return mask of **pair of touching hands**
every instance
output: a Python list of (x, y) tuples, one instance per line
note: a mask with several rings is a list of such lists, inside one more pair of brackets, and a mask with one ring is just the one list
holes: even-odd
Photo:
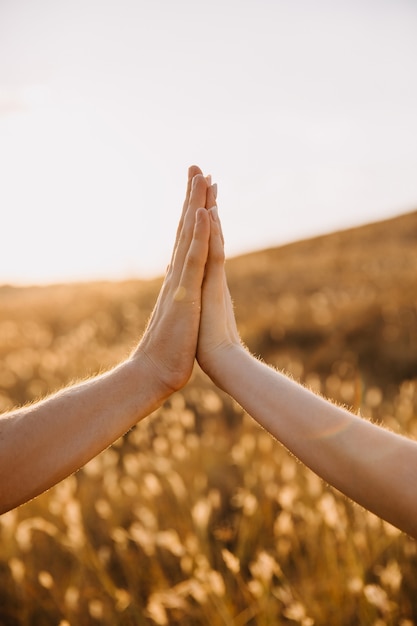
[(233, 397), (256, 421), (317, 474), (355, 501), (417, 539), (417, 442), (389, 431), (329, 402), (258, 360), (243, 348), (238, 334), (224, 270), (224, 243), (216, 205), (216, 191), (209, 177), (204, 177), (200, 169), (194, 166), (189, 169), (187, 190), (172, 257), (156, 304), (142, 339), (132, 355), (109, 372), (64, 389), (46, 399), (2, 415), (0, 421), (0, 514), (32, 498), (78, 469), (159, 406), (172, 393), (182, 388), (190, 377), (195, 359), (214, 382)]
[(211, 185), (211, 176), (205, 177), (196, 165), (189, 168), (187, 190), (171, 260), (158, 299), (143, 337), (133, 356), (146, 359), (159, 384), (163, 398), (183, 387), (191, 375), (195, 357), (206, 373), (215, 380), (217, 366), (224, 352), (241, 345), (236, 326), (231, 299), (228, 290), (224, 268), (224, 241), (216, 204), (216, 185)]

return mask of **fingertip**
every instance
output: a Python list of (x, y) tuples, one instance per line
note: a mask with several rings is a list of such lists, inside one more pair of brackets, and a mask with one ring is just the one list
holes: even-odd
[(214, 205), (208, 209), (208, 211), (212, 220), (218, 222), (219, 220), (218, 213), (218, 209), (216, 205)]
[(216, 191), (217, 185), (213, 185), (209, 186), (207, 193), (206, 205), (208, 209), (209, 208), (216, 204)]
[(188, 177), (190, 180), (194, 178), (194, 176), (199, 175), (197, 174), (202, 174), (202, 170), (196, 165), (190, 165), (188, 169)]
[(207, 185), (207, 181), (203, 174), (200, 172), (194, 175), (192, 179), (192, 188), (194, 189), (199, 182), (204, 182), (205, 185)]
[(204, 208), (199, 207), (196, 211), (195, 217), (195, 221), (196, 225), (203, 224), (209, 224), (209, 218), (208, 211)]
[(207, 188), (207, 182), (205, 177), (201, 174), (198, 174), (193, 177), (191, 185), (191, 189), (189, 199), (189, 207), (195, 211), (197, 208), (206, 206)]
[(220, 220), (218, 213), (218, 209), (216, 205), (215, 205), (209, 209), (208, 212), (210, 216), (210, 219), (213, 224), (214, 230), (214, 234), (219, 236), (223, 247), (224, 245), (224, 238)]
[(206, 211), (200, 207), (196, 211), (195, 218), (196, 222), (201, 222), (204, 218), (204, 216), (203, 216)]

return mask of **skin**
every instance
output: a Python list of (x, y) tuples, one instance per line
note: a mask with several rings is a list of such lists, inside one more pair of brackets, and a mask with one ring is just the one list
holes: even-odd
[[(257, 359), (243, 346), (237, 329), (224, 269), (224, 249), (222, 232), (216, 209), (209, 211), (211, 229), (209, 250), (202, 295), (202, 308), (197, 355), (200, 366), (217, 385), (229, 394), (256, 420), (300, 460), (326, 481), (358, 503), (417, 539), (417, 442), (391, 432), (355, 415), (315, 394)], [(214, 200), (208, 193), (208, 204)]]
[(208, 250), (210, 231), (209, 215), (206, 209), (207, 193), (211, 180), (205, 178), (198, 167), (194, 166), (189, 169), (187, 190), (171, 261), (151, 318), (137, 347), (128, 359), (107, 373), (65, 389), (41, 402), (2, 415), (0, 419), (0, 514), (15, 507), (39, 494), (75, 471), (121, 436), (140, 420), (161, 405), (170, 394), (184, 386), (191, 375), (196, 352), (201, 308), (201, 290)]

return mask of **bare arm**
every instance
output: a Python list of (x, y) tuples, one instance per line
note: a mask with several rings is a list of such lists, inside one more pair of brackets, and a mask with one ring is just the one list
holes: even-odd
[(76, 470), (122, 435), (138, 421), (158, 407), (171, 393), (185, 385), (191, 373), (196, 350), (201, 304), (201, 288), (208, 249), (209, 219), (205, 207), (208, 183), (197, 167), (189, 169), (187, 192), (171, 263), (151, 318), (137, 349), (126, 361), (105, 374), (68, 388), (36, 404), (3, 415), (0, 419), (0, 513), (16, 506), (37, 495)]
[(398, 435), (358, 417), (318, 396), (255, 358), (242, 346), (237, 331), (224, 271), (223, 241), (216, 211), (209, 211), (211, 218), (210, 248), (203, 289), (203, 299), (198, 351), (198, 359), (201, 366), (216, 384), (236, 399), (244, 409), (303, 462), (329, 483), (363, 506), (417, 539), (417, 442)]

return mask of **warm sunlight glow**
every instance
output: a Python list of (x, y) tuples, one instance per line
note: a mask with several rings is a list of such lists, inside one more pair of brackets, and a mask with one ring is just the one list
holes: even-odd
[(182, 199), (187, 166), (197, 162), (219, 184), (219, 202), (229, 256), (411, 211), (417, 207), (417, 122), (417, 82), (409, 79), (417, 72), (417, 6), (407, 2), (316, 2), (313, 9), (307, 0), (298, 3), (231, 0), (227, 7), (215, 0), (202, 17), (189, 0), (153, 4), (127, 0), (101, 3), (99, 20), (93, 0), (63, 4), (47, 1), (15, 3), (5, 0), (0, 7), (0, 203), (3, 219), (0, 254), (0, 282), (34, 282), (161, 275), (168, 261)]

